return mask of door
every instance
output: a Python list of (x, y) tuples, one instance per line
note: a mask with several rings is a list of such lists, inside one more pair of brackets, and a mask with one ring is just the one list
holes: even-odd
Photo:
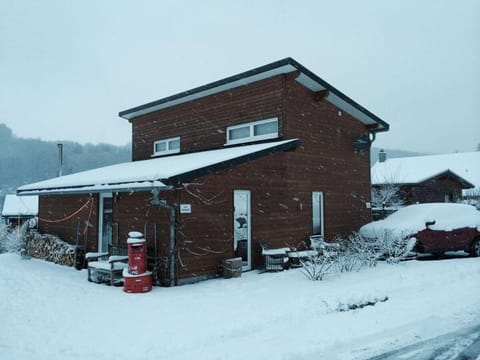
[(323, 192), (312, 192), (312, 222), (313, 228), (312, 230), (314, 235), (319, 235), (324, 236), (324, 196)]
[(234, 215), (233, 219), (234, 239), (234, 251), (236, 257), (241, 257), (243, 265), (241, 269), (245, 271), (251, 269), (251, 222), (250, 199), (250, 191), (246, 190), (234, 190)]
[(99, 197), (99, 223), (98, 246), (98, 252), (108, 252), (108, 245), (112, 243), (112, 220), (113, 200), (112, 193), (102, 193)]

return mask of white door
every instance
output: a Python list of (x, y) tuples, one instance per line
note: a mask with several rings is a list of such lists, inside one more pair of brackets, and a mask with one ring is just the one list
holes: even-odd
[(234, 190), (234, 217), (233, 221), (234, 235), (234, 251), (236, 257), (241, 257), (243, 264), (242, 268), (244, 271), (251, 270), (251, 228), (250, 195), (250, 191), (246, 190)]
[(98, 245), (98, 252), (108, 252), (108, 245), (112, 243), (112, 220), (113, 200), (112, 193), (101, 193), (99, 197), (99, 222)]
[(312, 192), (312, 215), (313, 235), (320, 235), (324, 236), (324, 196), (323, 192)]

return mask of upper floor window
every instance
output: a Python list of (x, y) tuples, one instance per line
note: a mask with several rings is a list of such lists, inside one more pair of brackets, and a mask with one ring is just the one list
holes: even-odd
[(244, 124), (227, 127), (227, 145), (234, 144), (257, 141), (262, 140), (276, 138), (278, 137), (278, 118), (272, 118)]
[(169, 154), (178, 153), (180, 152), (180, 137), (174, 137), (176, 138), (172, 138), (155, 141), (153, 147), (153, 156), (165, 155)]

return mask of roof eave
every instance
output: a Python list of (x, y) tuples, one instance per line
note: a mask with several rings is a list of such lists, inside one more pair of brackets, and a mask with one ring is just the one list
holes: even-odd
[(372, 186), (392, 185), (401, 186), (415, 186), (435, 178), (446, 175), (451, 176), (457, 179), (461, 184), (463, 189), (470, 189), (475, 188), (475, 185), (471, 183), (467, 180), (454, 172), (450, 170), (446, 170), (427, 177), (419, 180), (415, 182), (372, 182)]
[(136, 186), (125, 184), (106, 184), (99, 186), (89, 186), (67, 187), (50, 188), (26, 190), (17, 190), (17, 195), (27, 196), (36, 195), (76, 195), (83, 194), (106, 193), (119, 192), (117, 193), (126, 192), (128, 193), (146, 191), (151, 191), (155, 189), (166, 190), (170, 190), (173, 188), (168, 185), (157, 185), (153, 182), (144, 186)]
[(329, 89), (328, 100), (340, 108), (356, 118), (362, 117), (361, 121), (367, 125), (377, 125), (370, 131), (375, 132), (389, 131), (389, 124), (384, 121), (366, 109), (312, 72), (293, 59), (289, 57), (245, 72), (186, 91), (158, 100), (126, 110), (120, 112), (119, 116), (130, 121), (135, 118), (164, 108), (218, 93), (226, 90), (258, 81), (274, 76), (298, 71), (300, 74), (297, 81), (308, 88), (311, 88), (305, 78), (310, 79), (319, 88), (311, 90), (316, 91), (323, 89)]
[(170, 177), (167, 179), (162, 179), (162, 182), (166, 184), (173, 185), (180, 183), (187, 182), (200, 177), (219, 171), (225, 170), (230, 168), (274, 153), (288, 151), (296, 149), (300, 144), (300, 139), (294, 139), (294, 140), (269, 148), (263, 150), (248, 154), (202, 168), (197, 169)]

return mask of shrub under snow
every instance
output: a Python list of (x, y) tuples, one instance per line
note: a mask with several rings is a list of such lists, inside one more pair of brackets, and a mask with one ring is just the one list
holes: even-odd
[(416, 240), (412, 238), (408, 240), (397, 240), (387, 232), (375, 238), (361, 238), (358, 233), (353, 233), (345, 237), (337, 236), (332, 244), (325, 244), (328, 246), (317, 254), (301, 260), (302, 271), (309, 280), (316, 281), (323, 280), (328, 274), (358, 271), (365, 267), (374, 267), (379, 259), (383, 259), (390, 263), (394, 264), (407, 257), (415, 245)]

